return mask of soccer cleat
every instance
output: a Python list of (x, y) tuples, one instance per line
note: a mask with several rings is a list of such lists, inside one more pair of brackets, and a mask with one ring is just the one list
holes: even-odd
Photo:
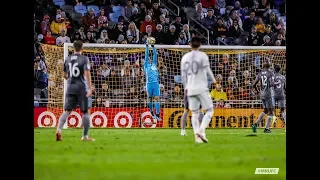
[(264, 133), (271, 133), (271, 130), (269, 129), (264, 129)]
[(250, 127), (252, 127), (252, 130), (255, 134), (257, 131), (257, 126), (258, 125), (254, 124)]
[(195, 142), (198, 143), (204, 143), (204, 141), (200, 138), (197, 136), (195, 138)]
[(181, 136), (187, 136), (187, 134), (185, 130), (183, 130), (185, 129), (181, 130), (181, 134), (180, 132)]
[(56, 141), (62, 141), (61, 133), (60, 132), (56, 132)]
[(82, 139), (80, 140), (85, 141), (95, 141), (95, 139), (88, 137), (82, 137)]
[(276, 116), (273, 116), (272, 123), (272, 125), (276, 122), (277, 118)]
[(204, 133), (197, 133), (196, 136), (200, 138), (204, 143), (208, 143), (208, 139), (206, 137)]
[(155, 116), (157, 121), (162, 121), (162, 118), (161, 120), (160, 115), (157, 115)]

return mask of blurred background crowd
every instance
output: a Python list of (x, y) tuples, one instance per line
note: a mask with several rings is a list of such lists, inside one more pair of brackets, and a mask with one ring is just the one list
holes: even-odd
[[(35, 8), (34, 31), (35, 40), (34, 51), (35, 56), (34, 63), (35, 74), (34, 79), (35, 99), (47, 98), (48, 77), (45, 58), (40, 44), (45, 44), (57, 46), (61, 46), (65, 43), (81, 40), (85, 43), (126, 44), (144, 44), (148, 36), (155, 37), (156, 44), (177, 45), (187, 45), (193, 35), (203, 36), (203, 43), (209, 45), (286, 46), (286, 29), (285, 0), (159, 0), (36, 0)], [(131, 98), (138, 98), (138, 93), (144, 96), (142, 84), (141, 89), (134, 85), (143, 78), (143, 71), (139, 68), (137, 60), (143, 58), (144, 53), (140, 54), (128, 54), (119, 61), (112, 61), (109, 55), (92, 56), (88, 54), (93, 66), (94, 83), (99, 92), (97, 92), (97, 101), (120, 95), (136, 94)], [(213, 71), (217, 79), (221, 79), (221, 86), (212, 89), (211, 93), (213, 100), (256, 99), (256, 94), (245, 85), (250, 84), (260, 66), (260, 54), (239, 56), (225, 54), (221, 55), (210, 56)], [(175, 100), (183, 96), (183, 91), (176, 77), (179, 69), (175, 64), (179, 64), (182, 55), (165, 49), (158, 52), (159, 68), (163, 75), (161, 78), (163, 99), (168, 100)], [(108, 88), (108, 93), (103, 92)], [(272, 60), (273, 56), (267, 59)], [(115, 88), (114, 84), (119, 85)], [(122, 87), (124, 83), (126, 87)]]

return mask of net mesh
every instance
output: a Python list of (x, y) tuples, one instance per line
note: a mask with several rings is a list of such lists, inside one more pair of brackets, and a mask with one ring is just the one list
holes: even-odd
[[(145, 48), (134, 48), (134, 44), (132, 48), (84, 48), (83, 55), (88, 56), (91, 66), (92, 83), (95, 88), (94, 94), (92, 100), (91, 118), (93, 127), (118, 127), (122, 128), (135, 127), (180, 127), (180, 120), (183, 110), (183, 88), (180, 77), (180, 63), (182, 56), (190, 49), (173, 49), (169, 48), (161, 49), (157, 49), (158, 53), (158, 64), (161, 93), (161, 116), (163, 120), (155, 125), (151, 123), (153, 121), (147, 107), (147, 95), (145, 89), (145, 79), (143, 69), (143, 65)], [(212, 70), (218, 82), (221, 86), (223, 93), (217, 93), (212, 84), (210, 90), (215, 106), (215, 113), (210, 127), (249, 127), (261, 112), (262, 106), (258, 94), (250, 87), (265, 60), (281, 66), (281, 74), (285, 75), (286, 67), (286, 57), (285, 50), (257, 50), (251, 49), (247, 50), (241, 49), (234, 50), (220, 49), (201, 49), (208, 54)], [(47, 109), (51, 112), (58, 118), (63, 111), (63, 94), (64, 90), (63, 67), (64, 48), (47, 45), (42, 45), (47, 65), (47, 70), (49, 74), (48, 97), (48, 102)], [(81, 125), (68, 121), (70, 127), (80, 127)], [(282, 127), (283, 123), (280, 121), (273, 126), (278, 127)], [(69, 54), (71, 54), (73, 49), (69, 47)], [(76, 113), (73, 118), (79, 118)], [(190, 118), (187, 126), (190, 127)]]

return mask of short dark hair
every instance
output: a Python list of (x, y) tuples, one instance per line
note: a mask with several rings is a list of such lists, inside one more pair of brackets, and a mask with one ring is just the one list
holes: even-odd
[(270, 68), (270, 64), (267, 62), (265, 62), (262, 67), (265, 69), (269, 69)]
[(83, 45), (82, 41), (78, 40), (76, 40), (73, 44), (75, 51), (76, 52), (80, 52), (82, 49)]
[(202, 39), (198, 36), (194, 36), (196, 37), (192, 37), (191, 42), (191, 47), (194, 48), (199, 48), (201, 44)]
[(275, 64), (274, 67), (275, 72), (278, 72), (276, 73), (280, 72), (281, 68), (279, 65)]

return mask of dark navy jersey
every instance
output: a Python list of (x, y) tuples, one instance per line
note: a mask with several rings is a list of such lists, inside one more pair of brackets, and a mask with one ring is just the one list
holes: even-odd
[(260, 95), (262, 99), (263, 99), (275, 96), (274, 95), (274, 89), (273, 91), (274, 82), (274, 73), (269, 70), (261, 70), (256, 77), (256, 78), (253, 84), (254, 88), (260, 81), (261, 92), (260, 90)]
[(285, 89), (284, 91), (286, 84), (286, 80), (285, 76), (284, 76), (279, 73), (275, 73), (274, 76), (274, 96), (277, 97), (281, 97), (281, 98), (285, 96)]
[(87, 88), (87, 84), (84, 72), (86, 71), (90, 71), (90, 63), (88, 57), (84, 56), (80, 54), (72, 54), (65, 59), (64, 68), (64, 72), (68, 74), (68, 81), (67, 92), (70, 93), (76, 93), (80, 91), (85, 91)]

